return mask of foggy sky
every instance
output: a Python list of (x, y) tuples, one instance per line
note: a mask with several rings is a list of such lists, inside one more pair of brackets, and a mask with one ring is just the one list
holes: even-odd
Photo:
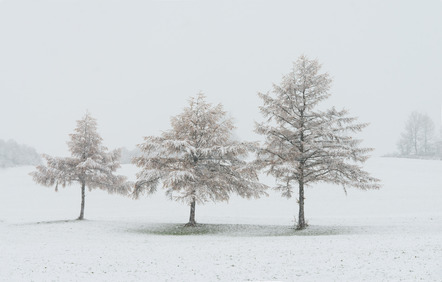
[(440, 125), (442, 98), (442, 1), (206, 1), (54, 1), (4, 1), (0, 2), (0, 139), (11, 139), (33, 146), (41, 153), (63, 155), (67, 153), (68, 136), (87, 109), (98, 120), (99, 132), (109, 148), (125, 146), (131, 148), (142, 142), (142, 136), (155, 135), (170, 128), (170, 116), (179, 114), (190, 96), (203, 91), (212, 103), (221, 103), (234, 118), (237, 126), (236, 135), (243, 140), (260, 139), (253, 131), (255, 120), (260, 121), (258, 92), (270, 91), (273, 83), (280, 83), (282, 76), (291, 70), (293, 62), (302, 54), (318, 59), (333, 78), (332, 97), (326, 104), (347, 109), (362, 122), (371, 123), (360, 136), (366, 140), (364, 144), (376, 148), (375, 156), (395, 151), (398, 138), (408, 114), (414, 110), (426, 112)]

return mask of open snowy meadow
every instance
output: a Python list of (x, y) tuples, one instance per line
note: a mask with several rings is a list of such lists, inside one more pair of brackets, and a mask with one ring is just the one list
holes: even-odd
[[(238, 281), (247, 280), (316, 281), (442, 281), (442, 161), (383, 158), (371, 158), (365, 168), (382, 181), (382, 189), (372, 191), (348, 190), (348, 195), (338, 186), (320, 184), (306, 189), (306, 215), (309, 225), (308, 230), (296, 231), (292, 228), (297, 214), (296, 199), (287, 200), (271, 190), (269, 196), (256, 200), (246, 200), (233, 196), (229, 203), (212, 203), (196, 207), (196, 220), (202, 225), (192, 230), (181, 228), (188, 221), (189, 207), (181, 203), (171, 201), (160, 191), (154, 195), (136, 200), (95, 190), (86, 194), (85, 221), (76, 221), (80, 208), (80, 186), (60, 188), (58, 192), (34, 183), (28, 174), (34, 167), (20, 167), (0, 170), (0, 281)], [(133, 180), (138, 168), (126, 164), (118, 171)], [(275, 181), (271, 178), (262, 176), (262, 181), (270, 186)]]

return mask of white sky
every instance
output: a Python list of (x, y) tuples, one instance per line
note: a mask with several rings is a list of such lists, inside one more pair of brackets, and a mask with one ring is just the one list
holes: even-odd
[(442, 97), (442, 6), (441, 0), (415, 1), (165, 1), (67, 1), (22, 1), (2, 0), (0, 6), (0, 139), (11, 139), (33, 146), (40, 152), (56, 155), (67, 153), (66, 140), (78, 121), (88, 109), (97, 120), (105, 145), (111, 148), (124, 146), (131, 148), (142, 141), (142, 136), (159, 134), (161, 130), (169, 130), (169, 117), (181, 112), (188, 97), (202, 90), (211, 102), (221, 102), (236, 120), (237, 134), (241, 139), (254, 140), (260, 138), (253, 132), (254, 120), (260, 120), (257, 92), (271, 91), (272, 83), (279, 83), (282, 76), (290, 71), (293, 62), (301, 53), (319, 60), (334, 79), (331, 98), (327, 104), (349, 109), (350, 113), (371, 124), (362, 134), (366, 145), (377, 148), (376, 155), (395, 151), (397, 140), (408, 114), (414, 110), (426, 112), (440, 124)]

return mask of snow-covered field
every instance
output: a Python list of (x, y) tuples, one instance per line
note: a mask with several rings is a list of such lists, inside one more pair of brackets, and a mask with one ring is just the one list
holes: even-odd
[[(375, 191), (360, 191), (349, 188), (347, 197), (341, 187), (319, 184), (306, 191), (306, 216), (310, 225), (308, 231), (296, 232), (290, 228), (297, 213), (296, 199), (286, 200), (273, 191), (267, 198), (248, 200), (233, 197), (229, 203), (212, 203), (197, 207), (197, 222), (206, 224), (198, 235), (171, 235), (178, 226), (188, 220), (188, 207), (180, 203), (170, 201), (161, 193), (138, 200), (108, 194), (97, 190), (87, 193), (86, 200), (85, 221), (75, 221), (80, 209), (80, 188), (75, 186), (63, 188), (56, 194), (53, 189), (35, 185), (28, 174), (34, 168), (24, 167), (0, 170), (0, 281), (202, 281), (225, 280), (342, 281), (442, 281), (442, 161), (433, 161), (381, 158), (374, 158), (367, 163), (367, 170), (382, 180), (382, 189)], [(137, 168), (127, 164), (120, 172), (133, 178)], [(262, 181), (271, 185), (273, 179), (265, 177)]]

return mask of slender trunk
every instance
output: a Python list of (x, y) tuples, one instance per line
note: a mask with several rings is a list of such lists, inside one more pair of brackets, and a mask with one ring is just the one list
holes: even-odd
[(300, 181), (299, 184), (299, 209), (298, 220), (297, 229), (300, 230), (304, 229), (308, 226), (307, 225), (305, 221), (304, 210), (304, 185), (303, 181)]
[(300, 177), (298, 181), (299, 185), (299, 207), (298, 220), (297, 229), (300, 230), (305, 229), (307, 226), (305, 222), (304, 211), (304, 171), (305, 167), (304, 146), (304, 133), (305, 127), (304, 129), (305, 123), (304, 112), (306, 109), (305, 87), (304, 85), (303, 98), (303, 107), (300, 112), (301, 123), (300, 142), (300, 152), (302, 156), (298, 169), (299, 174), (300, 172)]
[(185, 225), (188, 226), (196, 226), (195, 216), (195, 212), (196, 202), (194, 197), (190, 205), (190, 213), (189, 222)]
[(82, 198), (81, 205), (81, 209), (80, 214), (78, 218), (78, 220), (83, 220), (84, 218), (84, 214), (85, 198), (85, 182), (82, 182), (81, 191), (81, 200)]

